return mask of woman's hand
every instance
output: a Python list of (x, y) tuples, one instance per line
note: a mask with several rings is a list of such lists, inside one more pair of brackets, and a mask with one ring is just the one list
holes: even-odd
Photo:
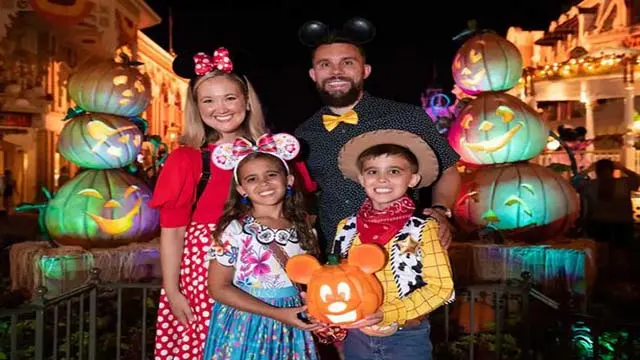
[(315, 321), (311, 319), (309, 323), (304, 322), (298, 318), (298, 313), (306, 311), (307, 307), (303, 305), (302, 307), (288, 308), (280, 308), (274, 309), (272, 318), (279, 321), (283, 323), (297, 328), (302, 330), (309, 331), (313, 331), (324, 327), (324, 325)]
[(383, 320), (383, 314), (381, 310), (379, 310), (372, 314), (371, 314), (360, 320), (348, 325), (343, 326), (341, 327), (349, 329), (354, 328), (361, 328), (370, 326), (375, 325), (379, 323)]
[(185, 325), (194, 320), (194, 317), (187, 298), (180, 292), (178, 291), (171, 294), (167, 293), (167, 298), (171, 308), (173, 314), (179, 322)]

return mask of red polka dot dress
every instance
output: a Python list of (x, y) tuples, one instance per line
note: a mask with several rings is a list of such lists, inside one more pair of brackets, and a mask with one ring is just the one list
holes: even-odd
[[(180, 289), (189, 302), (195, 320), (187, 326), (179, 323), (172, 313), (164, 287), (161, 291), (158, 307), (154, 360), (163, 360), (200, 359), (208, 331), (213, 301), (209, 296), (207, 287), (208, 261), (207, 253), (211, 245), (211, 232), (222, 213), (224, 205), (227, 199), (233, 174), (231, 170), (223, 170), (210, 163), (210, 179), (192, 214), (192, 207), (196, 199), (196, 190), (202, 170), (202, 158), (199, 150), (187, 147), (182, 147), (173, 151), (169, 156), (160, 174), (150, 205), (160, 210), (161, 227), (166, 228), (186, 227), (179, 279)], [(297, 179), (306, 191), (315, 191), (316, 184), (311, 180), (303, 162), (296, 162), (291, 169), (295, 169)], [(208, 147), (213, 152), (215, 144)]]
[(202, 158), (199, 150), (181, 146), (170, 154), (160, 175), (150, 205), (160, 209), (162, 228), (173, 228), (186, 226), (179, 280), (180, 289), (189, 302), (195, 320), (187, 326), (179, 323), (172, 313), (164, 288), (161, 291), (158, 307), (154, 360), (200, 359), (209, 325), (211, 308), (213, 304), (207, 290), (208, 259), (206, 255), (211, 243), (211, 233), (222, 212), (232, 177), (232, 172), (219, 169), (210, 163), (211, 176), (209, 182), (199, 200), (195, 211), (191, 214), (196, 195), (196, 190), (202, 170)]

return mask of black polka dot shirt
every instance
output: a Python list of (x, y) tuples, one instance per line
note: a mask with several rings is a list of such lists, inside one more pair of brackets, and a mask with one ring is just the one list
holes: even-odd
[(460, 157), (450, 146), (444, 137), (438, 133), (433, 122), (423, 109), (417, 106), (374, 97), (366, 92), (354, 108), (358, 115), (359, 122), (355, 125), (341, 123), (330, 132), (326, 130), (322, 122), (322, 115), (333, 114), (326, 105), (296, 129), (295, 134), (303, 146), (302, 155), (306, 162), (312, 177), (317, 183), (320, 189), (319, 202), (319, 218), (320, 228), (325, 242), (333, 238), (339, 221), (356, 213), (365, 200), (365, 192), (359, 184), (344, 177), (340, 171), (337, 162), (339, 152), (343, 145), (352, 138), (366, 132), (384, 129), (395, 129), (407, 131), (417, 134), (427, 141), (435, 151), (439, 161), (441, 171), (454, 165)]

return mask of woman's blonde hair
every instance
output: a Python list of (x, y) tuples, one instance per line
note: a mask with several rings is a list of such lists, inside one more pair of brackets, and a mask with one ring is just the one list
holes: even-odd
[(259, 137), (265, 133), (265, 121), (260, 101), (252, 85), (246, 77), (241, 77), (232, 73), (226, 73), (216, 70), (211, 72), (190, 81), (186, 99), (185, 110), (184, 114), (185, 120), (185, 125), (181, 140), (182, 144), (195, 148), (199, 148), (208, 143), (212, 143), (218, 141), (221, 136), (216, 130), (206, 125), (202, 119), (198, 107), (197, 90), (203, 82), (214, 77), (223, 76), (236, 82), (241, 88), (247, 102), (249, 109), (241, 126), (241, 133), (237, 135), (248, 137), (256, 141)]

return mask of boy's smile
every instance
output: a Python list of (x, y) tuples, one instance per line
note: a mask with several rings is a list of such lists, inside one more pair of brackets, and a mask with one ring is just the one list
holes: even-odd
[(372, 202), (374, 209), (379, 210), (383, 210), (392, 203), (406, 194), (408, 188), (416, 186), (420, 181), (420, 176), (412, 171), (412, 167), (409, 161), (402, 156), (398, 155), (383, 155), (377, 157), (365, 160), (362, 164), (362, 168), (358, 178), (368, 197)]

